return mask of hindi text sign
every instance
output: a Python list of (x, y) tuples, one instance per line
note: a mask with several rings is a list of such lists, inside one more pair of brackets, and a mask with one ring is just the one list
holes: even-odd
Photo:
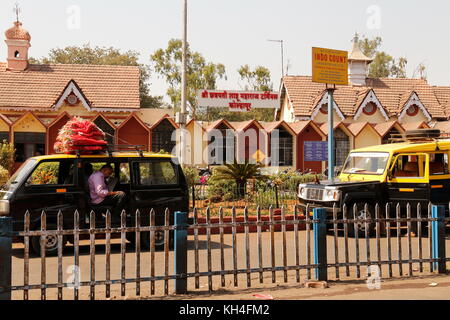
[(253, 109), (264, 108), (269, 108), (280, 109), (280, 93), (267, 91), (268, 92), (248, 91), (233, 91), (203, 90), (198, 92), (198, 106), (204, 108), (208, 107), (219, 108), (229, 108), (230, 111), (249, 111)]

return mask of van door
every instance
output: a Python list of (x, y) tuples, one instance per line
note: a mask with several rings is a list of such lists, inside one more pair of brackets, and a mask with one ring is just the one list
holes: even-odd
[(450, 201), (450, 179), (449, 160), (448, 151), (442, 151), (440, 152), (435, 152), (430, 154), (430, 198), (432, 203), (438, 205), (444, 205), (448, 209), (448, 205)]
[(180, 174), (176, 165), (169, 159), (142, 159), (144, 160), (132, 161), (132, 167), (133, 177), (132, 177), (131, 200), (133, 209), (139, 209), (142, 216), (148, 216), (151, 209), (154, 209), (156, 214), (156, 224), (164, 224), (164, 213), (166, 208), (170, 209), (171, 217), (171, 223), (173, 223), (173, 215), (174, 211), (183, 210), (185, 206), (184, 201), (186, 197), (185, 190), (180, 183)]
[(78, 206), (79, 196), (81, 191), (76, 183), (77, 179), (77, 172), (74, 159), (63, 159), (59, 160), (51, 160), (41, 161), (21, 185), (17, 193), (15, 201), (15, 211), (22, 215), (28, 210), (31, 215), (31, 221), (38, 222), (42, 211), (46, 212), (49, 221), (54, 224), (56, 222), (55, 218), (59, 211), (63, 212), (65, 221), (72, 221), (74, 213)]
[(429, 183), (429, 155), (422, 153), (405, 153), (396, 156), (388, 174), (388, 181), (387, 185), (388, 197), (388, 202), (391, 202), (394, 206), (399, 202), (403, 208), (408, 203), (415, 207), (419, 202), (426, 207), (426, 206), (430, 200)]

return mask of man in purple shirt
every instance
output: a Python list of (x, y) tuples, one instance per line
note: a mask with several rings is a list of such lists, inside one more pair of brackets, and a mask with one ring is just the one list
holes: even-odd
[(99, 171), (94, 173), (89, 177), (88, 181), (90, 193), (91, 203), (97, 205), (114, 206), (113, 215), (113, 221), (120, 221), (120, 215), (122, 211), (125, 207), (125, 198), (126, 194), (121, 191), (114, 192), (109, 190), (106, 184), (105, 180), (112, 175), (113, 169), (111, 165), (105, 165)]

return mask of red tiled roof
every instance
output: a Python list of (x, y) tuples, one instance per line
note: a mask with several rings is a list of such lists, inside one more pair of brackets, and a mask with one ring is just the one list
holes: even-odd
[(429, 128), (429, 125), (425, 122), (411, 122), (409, 123), (403, 123), (402, 126), (405, 130), (413, 130), (423, 128)]
[[(430, 86), (425, 80), (419, 79), (396, 79), (380, 78), (378, 79), (366, 79), (366, 86), (336, 86), (336, 90), (334, 94), (334, 98), (340, 109), (347, 116), (353, 116), (362, 102), (369, 90), (373, 90), (380, 101), (384, 109), (391, 115), (399, 115), (408, 100), (413, 92), (417, 93), (419, 98), (433, 118), (445, 118), (450, 112), (450, 105), (447, 112), (436, 96), (441, 96), (442, 100), (449, 101), (450, 93), (450, 88)], [(294, 108), (294, 112), (296, 116), (310, 116), (326, 89), (326, 85), (312, 82), (311, 76), (286, 76), (282, 80), (291, 104)]]
[(0, 62), (0, 108), (28, 108), (45, 109), (54, 106), (60, 96), (71, 80), (75, 81), (91, 104), (91, 108), (108, 109), (140, 109), (139, 83), (140, 77), (139, 68), (134, 66), (79, 65), (52, 64), (48, 65), (30, 65), (27, 70), (20, 72), (6, 70), (6, 64)]
[(374, 125), (374, 128), (378, 133), (381, 137), (387, 136), (386, 135), (393, 127), (397, 125), (404, 130), (405, 130), (403, 126), (397, 121), (388, 121), (390, 122), (379, 123)]

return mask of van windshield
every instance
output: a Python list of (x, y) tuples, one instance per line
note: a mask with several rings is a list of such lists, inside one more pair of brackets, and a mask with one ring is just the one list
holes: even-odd
[(27, 178), (32, 169), (34, 168), (36, 161), (35, 159), (30, 159), (23, 163), (22, 165), (13, 175), (8, 181), (5, 186), (7, 188), (11, 188), (9, 187), (14, 186), (21, 183), (25, 178)]
[(342, 172), (346, 174), (359, 174), (380, 175), (384, 174), (387, 164), (389, 157), (389, 153), (372, 153), (368, 152), (360, 153), (356, 152), (350, 154), (345, 164)]

